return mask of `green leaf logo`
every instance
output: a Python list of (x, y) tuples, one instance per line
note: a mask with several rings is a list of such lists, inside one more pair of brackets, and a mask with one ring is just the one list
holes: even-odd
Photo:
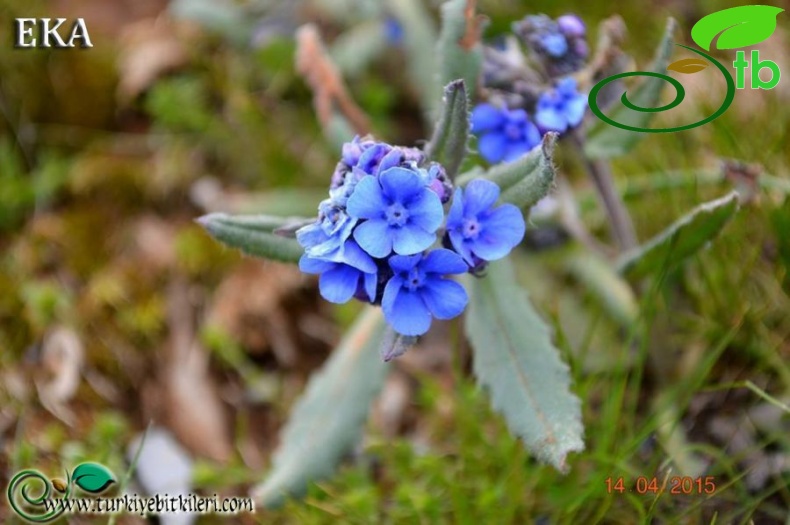
[(693, 27), (691, 33), (692, 38), (699, 47), (709, 51), (715, 37), (721, 34), (716, 43), (717, 49), (733, 49), (757, 44), (769, 38), (776, 29), (776, 18), (784, 9), (773, 6), (759, 5), (746, 5), (722, 10), (703, 17)]
[(73, 482), (84, 491), (95, 494), (101, 493), (111, 484), (115, 482), (112, 472), (102, 465), (95, 463), (82, 463), (75, 468), (72, 475)]
[(708, 67), (708, 63), (702, 59), (692, 58), (686, 58), (673, 62), (667, 66), (667, 70), (673, 71), (684, 74), (692, 74), (703, 70)]

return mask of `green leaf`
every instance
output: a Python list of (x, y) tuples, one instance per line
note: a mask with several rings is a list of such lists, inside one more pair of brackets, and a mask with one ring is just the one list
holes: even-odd
[(437, 49), (441, 86), (460, 78), (464, 80), (467, 92), (470, 99), (474, 100), (483, 59), (483, 52), (480, 40), (481, 27), (475, 11), (475, 0), (450, 0), (441, 5), (441, 18), (442, 22)]
[(406, 336), (398, 333), (389, 326), (387, 326), (380, 346), (379, 352), (383, 361), (388, 362), (397, 357), (403, 354), (416, 344), (418, 338), (415, 336)]
[(371, 20), (354, 26), (335, 40), (329, 51), (332, 61), (338, 68), (344, 77), (358, 75), (365, 67), (386, 50), (387, 44), (381, 20)]
[(214, 213), (198, 218), (197, 222), (203, 226), (214, 238), (249, 255), (285, 262), (297, 262), (303, 253), (303, 249), (296, 240), (277, 235), (274, 231), (302, 219), (277, 217), (262, 215), (242, 215), (232, 216), (222, 213)]
[(450, 83), (445, 87), (442, 112), (431, 139), (425, 149), (427, 157), (442, 164), (451, 180), (454, 179), (466, 155), (470, 126), (468, 110), (468, 101), (464, 81), (459, 79)]
[(623, 327), (628, 327), (638, 318), (639, 308), (637, 300), (632, 287), (612, 267), (610, 262), (588, 251), (578, 251), (569, 256), (565, 263), (566, 269), (594, 296), (609, 315)]
[(663, 270), (669, 270), (679, 265), (683, 260), (692, 255), (712, 241), (736, 212), (739, 206), (737, 193), (733, 192), (723, 198), (702, 204), (674, 223), (668, 228), (644, 244), (622, 255), (617, 264), (618, 271), (630, 277), (636, 278), (658, 273)]
[[(644, 137), (643, 133), (618, 128), (598, 119), (591, 127), (587, 134), (584, 149), (585, 153), (592, 158), (610, 158), (626, 154)], [(648, 77), (628, 95), (628, 99), (636, 106), (646, 108), (658, 107), (662, 91), (667, 82), (659, 78)], [(673, 36), (677, 24), (674, 19), (670, 18), (667, 23), (663, 37), (656, 51), (653, 63), (650, 70), (656, 73), (663, 73), (667, 70), (673, 49)], [(625, 125), (646, 128), (655, 113), (635, 111), (624, 105), (619, 105), (610, 115), (612, 119)]]
[(549, 132), (544, 137), (541, 145), (537, 146), (527, 154), (512, 162), (499, 164), (482, 174), (476, 170), (465, 173), (458, 178), (457, 184), (462, 187), (475, 178), (484, 178), (497, 183), (501, 190), (501, 201), (510, 202), (523, 209), (528, 209), (548, 194), (552, 187), (555, 179), (555, 170), (553, 162), (553, 153), (557, 138), (557, 133)]
[(426, 124), (433, 125), (436, 117), (439, 113), (440, 105), (439, 93), (442, 85), (437, 74), (438, 63), (435, 53), (431, 52), (435, 47), (437, 40), (437, 31), (431, 16), (422, 0), (386, 0), (386, 7), (403, 27), (404, 35), (403, 41), (406, 58), (407, 73), (413, 86), (416, 90), (419, 96)]
[(510, 261), (506, 259), (490, 264), (486, 278), (467, 280), (470, 295), (469, 310), (465, 325), (467, 336), (472, 343), (474, 360), (473, 368), (478, 381), (490, 391), (493, 408), (504, 416), (510, 430), (521, 438), (529, 450), (541, 461), (550, 463), (561, 472), (567, 472), (566, 456), (569, 452), (584, 450), (580, 400), (570, 392), (570, 379), (568, 367), (561, 360), (557, 348), (552, 344), (548, 327), (532, 307), (526, 293), (516, 281)]
[(74, 483), (84, 491), (95, 494), (103, 492), (108, 486), (116, 481), (112, 472), (101, 464), (88, 462), (78, 465), (74, 470), (72, 474), (72, 479)]
[(372, 401), (381, 389), (390, 367), (379, 357), (378, 346), (384, 331), (384, 324), (380, 309), (370, 307), (362, 314), (319, 372), (312, 377), (303, 396), (297, 403), (280, 435), (280, 444), (273, 458), (273, 467), (266, 480), (253, 490), (253, 497), (267, 507), (280, 506), (286, 497), (304, 494), (310, 483), (331, 475), (342, 458), (358, 441)]
[(755, 45), (769, 38), (774, 32), (777, 25), (776, 18), (784, 9), (772, 6), (762, 5), (747, 5), (722, 10), (708, 15), (699, 20), (693, 27), (691, 31), (691, 37), (698, 46), (709, 51), (716, 36), (721, 34), (716, 43), (717, 49), (733, 49)]

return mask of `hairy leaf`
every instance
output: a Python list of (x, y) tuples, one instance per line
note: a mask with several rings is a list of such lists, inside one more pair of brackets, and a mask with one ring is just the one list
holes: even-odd
[(755, 45), (769, 38), (774, 32), (777, 25), (776, 18), (784, 9), (777, 7), (765, 5), (747, 5), (722, 10), (708, 15), (699, 20), (692, 28), (691, 36), (695, 43), (702, 48), (709, 51), (716, 36), (720, 35), (716, 43), (717, 49), (733, 49)]
[(669, 270), (679, 265), (685, 259), (698, 251), (714, 239), (738, 209), (738, 197), (735, 191), (724, 197), (701, 205), (674, 223), (668, 228), (644, 244), (624, 254), (618, 262), (617, 267), (620, 272), (630, 277), (643, 277), (650, 274), (655, 274), (663, 270)]
[(267, 507), (279, 506), (286, 497), (303, 494), (310, 483), (331, 475), (342, 458), (358, 441), (372, 401), (382, 388), (389, 366), (379, 357), (378, 346), (385, 329), (380, 309), (368, 308), (360, 317), (320, 371), (312, 377), (303, 396), (297, 403), (280, 435), (280, 444), (273, 458), (273, 467), (265, 481), (253, 490), (253, 497)]
[[(598, 119), (591, 127), (587, 134), (584, 150), (587, 155), (592, 158), (609, 158), (627, 154), (645, 134), (618, 128)], [(659, 78), (647, 77), (629, 94), (628, 98), (635, 106), (647, 108), (658, 107), (662, 91), (667, 82)], [(665, 73), (674, 47), (672, 41), (676, 26), (675, 20), (670, 18), (667, 23), (663, 37), (656, 51), (653, 63), (650, 70), (657, 73)], [(654, 112), (647, 112), (635, 111), (623, 105), (619, 105), (610, 115), (613, 120), (626, 125), (645, 128), (654, 116)]]
[(470, 125), (468, 111), (468, 103), (464, 81), (459, 79), (450, 83), (445, 87), (442, 111), (431, 139), (425, 149), (428, 158), (438, 162), (444, 166), (450, 179), (454, 179), (463, 161), (467, 151), (467, 144), (469, 137)]
[(484, 173), (475, 170), (465, 173), (458, 178), (457, 184), (462, 187), (475, 178), (484, 178), (497, 183), (501, 190), (501, 201), (510, 202), (523, 209), (528, 209), (548, 194), (552, 187), (555, 179), (555, 170), (553, 162), (553, 153), (557, 138), (557, 133), (549, 132), (544, 137), (542, 143), (527, 154), (512, 162), (499, 164)]
[(474, 372), (479, 383), (488, 388), (494, 409), (503, 415), (511, 431), (522, 439), (527, 447), (539, 460), (549, 463), (562, 472), (568, 471), (567, 453), (584, 449), (580, 401), (570, 390), (570, 377), (568, 367), (561, 360), (557, 348), (552, 344), (548, 327), (535, 311), (526, 294), (515, 279), (511, 263), (505, 259), (491, 264), (485, 278), (468, 280), (470, 295), (469, 311), (466, 322), (466, 334), (472, 344), (474, 359)]
[(287, 228), (290, 224), (302, 219), (277, 217), (262, 215), (241, 215), (233, 216), (222, 213), (213, 213), (202, 217), (197, 220), (214, 238), (249, 255), (285, 262), (297, 263), (304, 250), (296, 240), (278, 235), (273, 232), (280, 228)]
[(464, 79), (469, 98), (474, 99), (483, 58), (483, 51), (480, 42), (480, 36), (482, 29), (479, 19), (475, 11), (475, 0), (450, 0), (441, 5), (441, 16), (442, 22), (437, 51), (439, 59), (440, 82), (443, 86), (456, 79)]

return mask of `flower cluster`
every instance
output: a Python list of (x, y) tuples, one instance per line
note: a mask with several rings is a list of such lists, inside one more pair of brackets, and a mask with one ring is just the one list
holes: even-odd
[[(332, 177), (328, 199), (320, 203), (316, 221), (298, 230), (295, 235), (305, 251), (300, 261), (300, 269), (306, 273), (319, 274), (319, 291), (330, 302), (343, 303), (353, 298), (382, 306), (385, 318), (396, 331), (404, 335), (421, 335), (427, 331), (433, 318), (449, 320), (463, 312), (468, 300), (464, 287), (447, 276), (467, 272), (478, 273), (487, 262), (505, 257), (524, 237), (525, 226), (521, 210), (510, 204), (496, 205), (500, 190), (495, 183), (480, 179), (472, 180), (465, 189), (454, 189), (442, 166), (434, 162), (426, 162), (421, 150), (394, 146), (368, 139), (357, 138), (344, 146), (341, 159)], [(445, 206), (452, 198), (452, 203), (446, 217)], [(434, 247), (440, 239), (443, 247)]]
[(567, 75), (580, 69), (588, 59), (589, 49), (586, 42), (586, 28), (584, 22), (576, 15), (568, 14), (553, 20), (545, 15), (527, 16), (522, 20), (513, 24), (513, 31), (520, 39), (540, 60), (550, 76)]
[(498, 40), (496, 44), (485, 48), (482, 78), (484, 101), (475, 108), (472, 114), (472, 130), (478, 137), (478, 150), (482, 157), (492, 163), (511, 161), (538, 145), (543, 135), (549, 131), (564, 133), (580, 125), (588, 103), (586, 96), (579, 92), (576, 80), (569, 75), (583, 66), (589, 54), (586, 42), (586, 28), (580, 18), (574, 15), (564, 15), (555, 20), (543, 15), (526, 17), (512, 26), (514, 32), (533, 57), (532, 64), (540, 65), (537, 69), (530, 67), (530, 63), (514, 37)]

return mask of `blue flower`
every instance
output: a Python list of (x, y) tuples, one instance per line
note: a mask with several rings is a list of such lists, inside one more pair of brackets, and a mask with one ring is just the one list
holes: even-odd
[(547, 54), (553, 57), (562, 57), (568, 51), (568, 45), (566, 39), (562, 34), (556, 33), (550, 33), (542, 36), (540, 40), (540, 44)]
[(436, 249), (424, 256), (420, 254), (408, 256), (393, 255), (389, 260), (390, 267), (394, 273), (393, 277), (387, 282), (382, 299), (382, 306), (385, 318), (397, 333), (409, 336), (421, 335), (427, 332), (434, 317), (438, 319), (450, 319), (459, 315), (464, 309), (469, 299), (463, 286), (443, 277), (447, 275), (467, 272), (467, 266), (457, 254), (445, 249)]
[(535, 121), (543, 130), (563, 132), (578, 125), (582, 120), (588, 103), (587, 97), (577, 92), (576, 81), (571, 77), (566, 77), (559, 81), (555, 89), (544, 92), (540, 96), (536, 108)]
[(492, 163), (497, 163), (501, 161), (509, 162), (525, 154), (540, 143), (541, 135), (538, 129), (530, 120), (526, 112), (522, 109), (509, 110), (505, 108), (498, 108), (490, 104), (485, 103), (477, 106), (473, 111), (471, 119), (473, 132), (479, 136), (478, 149), (481, 155), (488, 161)]
[(465, 192), (460, 188), (456, 189), (447, 222), (447, 232), (451, 245), (472, 268), (477, 267), (481, 261), (493, 261), (504, 257), (523, 239), (525, 232), (525, 224), (521, 211), (511, 203), (493, 207), (500, 195), (500, 188), (493, 182), (483, 179), (475, 179), (468, 184)]
[(377, 177), (365, 177), (357, 183), (355, 190), (347, 202), (347, 213), (354, 219), (366, 219), (357, 226), (353, 234), (360, 247), (370, 255), (379, 258), (385, 257), (393, 251), (401, 255), (411, 255), (422, 251), (429, 247), (436, 239), (436, 231), (443, 221), (444, 214), (440, 198), (424, 184), (418, 170), (401, 167), (392, 167), (383, 172)]
[(345, 303), (361, 291), (371, 302), (375, 302), (377, 287), (377, 267), (375, 261), (369, 256), (352, 240), (347, 240), (343, 248), (343, 256), (344, 262), (332, 262), (320, 259), (311, 258), (306, 254), (301, 257), (299, 265), (301, 271), (312, 274), (320, 274), (319, 281), (319, 291), (326, 300), (335, 303)]
[(399, 46), (403, 43), (404, 35), (404, 30), (402, 25), (397, 18), (388, 15), (384, 20), (384, 33), (386, 42), (393, 46)]
[(343, 208), (333, 203), (331, 199), (320, 202), (318, 219), (313, 223), (299, 229), (296, 233), (297, 240), (305, 249), (305, 253), (310, 257), (338, 262), (342, 262), (342, 253), (344, 244), (351, 235), (357, 220), (350, 217)]

